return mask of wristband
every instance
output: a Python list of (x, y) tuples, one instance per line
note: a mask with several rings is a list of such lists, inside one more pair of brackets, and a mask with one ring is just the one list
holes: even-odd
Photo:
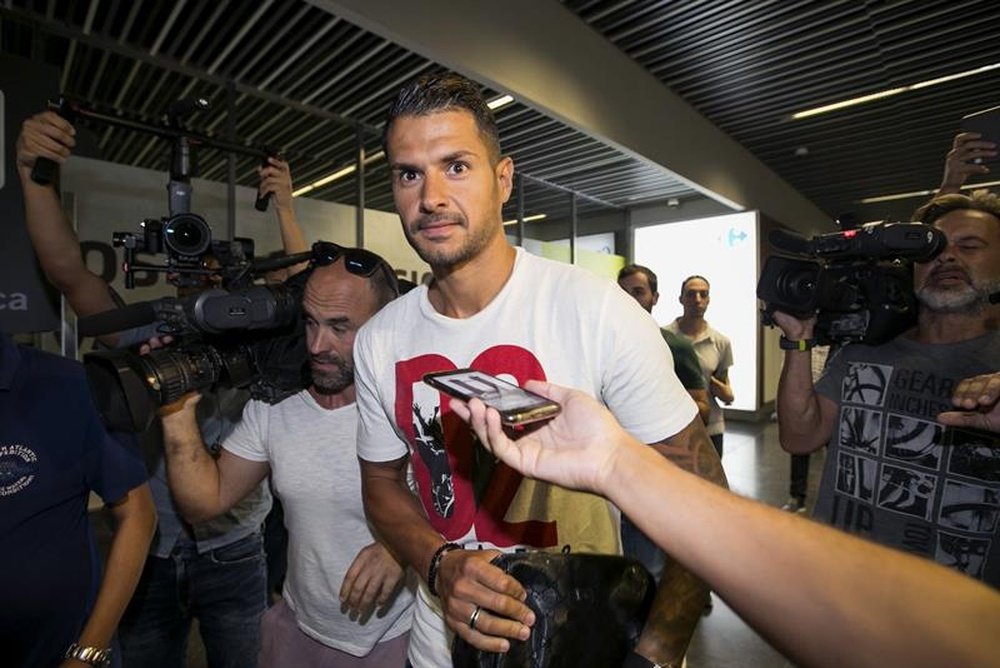
[(799, 340), (791, 340), (782, 335), (779, 339), (779, 346), (782, 350), (805, 351), (812, 349), (815, 345), (815, 339), (811, 338)]
[(444, 554), (451, 551), (464, 549), (456, 543), (444, 543), (435, 551), (430, 562), (427, 579), (428, 589), (432, 595), (437, 596), (436, 583), (438, 572), (441, 560)]

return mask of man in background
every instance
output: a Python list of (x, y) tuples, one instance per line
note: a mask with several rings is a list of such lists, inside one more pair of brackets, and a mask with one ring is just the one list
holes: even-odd
[(728, 370), (733, 364), (732, 342), (727, 337), (710, 326), (704, 316), (710, 302), (710, 287), (708, 279), (694, 274), (682, 282), (679, 300), (683, 308), (683, 314), (665, 327), (670, 332), (684, 336), (694, 347), (707, 383), (712, 406), (706, 428), (717, 453), (722, 457), (725, 426), (723, 411), (719, 401), (727, 405), (734, 401), (734, 394), (729, 381)]

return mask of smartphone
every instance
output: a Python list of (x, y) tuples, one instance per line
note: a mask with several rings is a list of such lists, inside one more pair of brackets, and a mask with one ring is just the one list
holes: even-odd
[[(980, 134), (982, 139), (1000, 144), (1000, 106), (990, 108), (970, 114), (963, 117), (961, 127), (963, 132), (975, 132)], [(974, 158), (972, 162), (979, 164), (996, 161), (997, 157), (992, 158)]]
[(560, 413), (562, 407), (556, 402), (492, 375), (474, 369), (459, 369), (450, 371), (425, 374), (423, 378), (425, 383), (447, 394), (466, 401), (476, 397), (500, 413), (502, 425), (517, 426), (552, 418)]

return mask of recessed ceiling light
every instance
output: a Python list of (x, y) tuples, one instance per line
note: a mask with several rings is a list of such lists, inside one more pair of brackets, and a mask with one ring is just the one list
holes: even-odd
[[(546, 218), (547, 214), (542, 213), (525, 217), (523, 222), (529, 222), (541, 220)], [(516, 219), (512, 220), (504, 221), (503, 224), (505, 226), (517, 224), (518, 221)]]
[(508, 104), (512, 103), (514, 99), (511, 95), (506, 94), (489, 101), (487, 105), (491, 110), (495, 110)]
[[(321, 187), (355, 172), (356, 170), (356, 165), (348, 165), (321, 178), (303, 187), (292, 192), (292, 197), (297, 197), (305, 194), (317, 188)], [(364, 164), (367, 165), (385, 157), (384, 151), (380, 150), (365, 158)]]

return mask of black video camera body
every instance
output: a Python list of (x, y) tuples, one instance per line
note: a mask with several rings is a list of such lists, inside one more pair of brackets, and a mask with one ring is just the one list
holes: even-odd
[[(213, 240), (210, 227), (202, 217), (193, 213), (180, 213), (163, 219), (145, 219), (141, 224), (141, 235), (130, 232), (114, 232), (112, 238), (112, 246), (124, 248), (124, 267), (126, 288), (133, 287), (133, 270), (152, 270), (167, 271), (179, 275), (173, 281), (175, 285), (185, 287), (196, 287), (203, 284), (201, 276), (217, 272), (224, 276), (237, 273), (253, 261), (254, 245), (252, 239), (236, 237), (231, 241)], [(155, 255), (166, 254), (167, 266), (139, 265), (134, 258), (137, 253)], [(214, 257), (217, 266), (209, 267), (206, 261), (209, 256)]]
[(277, 286), (254, 286), (237, 290), (212, 289), (184, 298), (167, 298), (136, 304), (80, 320), (80, 331), (85, 335), (98, 335), (158, 323), (157, 332), (178, 338), (172, 345), (141, 355), (129, 349), (92, 352), (84, 356), (84, 364), (100, 414), (111, 429), (141, 432), (150, 426), (158, 407), (176, 401), (186, 393), (220, 386), (249, 389), (251, 397), (274, 403), (308, 386), (308, 358), (300, 305), (308, 270)]
[(763, 324), (773, 324), (771, 314), (777, 310), (802, 319), (817, 316), (815, 339), (819, 345), (857, 342), (875, 345), (886, 342), (915, 324), (917, 303), (912, 284), (912, 262), (926, 262), (937, 256), (946, 245), (945, 235), (932, 226), (916, 222), (888, 223), (880, 222), (838, 232), (814, 236), (811, 240), (779, 229), (768, 236), (772, 246), (787, 255), (772, 255), (767, 259), (757, 286), (757, 295), (765, 304)]

